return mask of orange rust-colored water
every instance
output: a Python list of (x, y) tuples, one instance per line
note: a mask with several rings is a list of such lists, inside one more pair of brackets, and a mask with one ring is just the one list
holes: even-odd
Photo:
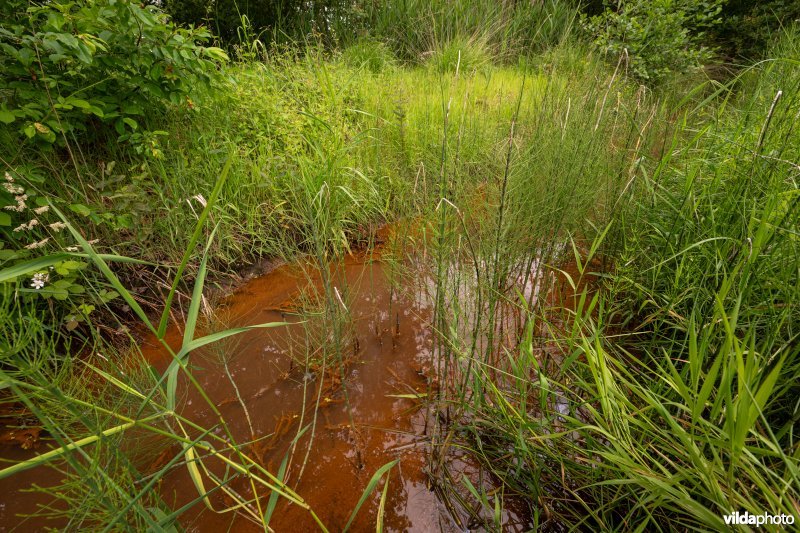
[[(430, 359), (430, 341), (422, 324), (426, 310), (406, 295), (392, 294), (381, 264), (368, 255), (350, 256), (335, 272), (333, 284), (340, 294), (347, 292), (356, 342), (345, 347), (347, 391), (356, 431), (351, 427), (337, 368), (321, 375), (319, 366), (307, 370), (302, 363), (308, 348), (313, 355), (319, 346), (306, 346), (306, 331), (302, 323), (246, 332), (216, 353), (228, 357), (232, 377), (250, 414), (256, 438), (266, 438), (248, 450), (272, 472), (276, 472), (300, 426), (301, 416), (304, 426), (313, 422), (315, 399), (322, 394), (313, 440), (309, 428), (295, 447), (287, 475), (288, 482), (331, 530), (342, 530), (374, 472), (389, 461), (400, 459), (391, 476), (385, 514), (387, 529), (427, 531), (438, 528), (445, 516), (425, 477), (424, 416), (417, 401), (392, 396), (426, 391), (426, 378), (421, 372)], [(217, 311), (225, 316), (225, 327), (296, 320), (289, 312), (299, 307), (303, 290), (317, 282), (315, 275), (308, 276), (296, 265), (282, 266), (244, 286)], [(241, 442), (250, 439), (244, 412), (230, 381), (213, 358), (193, 354), (195, 375), (230, 425), (235, 437)], [(186, 514), (185, 527), (199, 531), (215, 531), (232, 525), (236, 530), (261, 529), (242, 518), (208, 512), (200, 506)], [(271, 526), (277, 531), (310, 531), (318, 529), (307, 511), (284, 501), (278, 504)], [(186, 469), (177, 469), (162, 483), (161, 495), (172, 508), (178, 508), (197, 496)], [(202, 425), (211, 427), (217, 419), (197, 394), (187, 393), (183, 412)], [(380, 492), (376, 491), (364, 506), (354, 524), (355, 530), (374, 529)], [(164, 369), (169, 358), (156, 344), (143, 346), (148, 359)], [(176, 328), (166, 339), (177, 344), (180, 333)], [(222, 508), (227, 502), (221, 497), (212, 503)], [(249, 496), (247, 486), (241, 485), (242, 496)], [(311, 446), (308, 460), (304, 462), (307, 446)]]
[[(398, 463), (391, 471), (383, 524), (386, 531), (464, 531), (470, 522), (465, 513), (454, 517), (431, 486), (426, 467), (429, 453), (424, 400), (408, 398), (416, 393), (424, 396), (429, 387), (431, 350), (428, 298), (411, 286), (395, 287), (389, 282), (388, 267), (377, 252), (353, 254), (332, 269), (332, 282), (340, 304), (348, 308), (351, 325), (342, 354), (346, 361), (344, 379), (355, 429), (351, 426), (338, 369), (330, 360), (324, 374), (318, 364), (306, 369), (305, 354), (319, 355), (321, 315), (297, 314), (297, 310), (311, 308), (309, 295), (321, 293), (319, 274), (307, 264), (283, 265), (247, 283), (213, 310), (224, 328), (273, 322), (288, 322), (280, 327), (253, 330), (189, 354), (193, 374), (227, 422), (237, 443), (259, 439), (244, 451), (274, 474), (291, 449), (285, 482), (302, 497), (331, 531), (342, 530), (376, 469), (396, 459)], [(49, 502), (46, 495), (19, 491), (35, 483), (46, 487), (56, 482), (53, 470), (41, 467), (1, 481), (0, 530), (63, 527), (60, 521), (22, 519), (17, 515), (36, 511), (36, 505)], [(188, 531), (255, 531), (264, 529), (237, 513), (214, 513), (199, 502), (180, 515), (179, 523)], [(185, 465), (174, 466), (158, 485), (159, 494), (169, 507), (175, 510), (197, 499), (198, 494)], [(217, 426), (217, 417), (185, 378), (178, 384), (181, 414), (207, 429)], [(279, 498), (270, 526), (277, 532), (319, 530), (308, 511)], [(491, 491), (491, 480), (466, 454), (449, 453), (449, 467), (459, 483), (462, 475)], [(351, 527), (353, 531), (375, 530), (382, 487), (381, 482), (364, 504)], [(141, 346), (145, 358), (160, 372), (166, 369), (172, 357), (154, 338), (146, 338)], [(525, 513), (507, 501), (503, 517), (507, 531), (524, 531), (529, 524)], [(157, 470), (181, 450), (175, 446), (165, 449), (155, 457), (138, 458), (145, 473)], [(253, 423), (253, 436), (237, 394), (220, 361), (223, 356)], [(167, 332), (166, 343), (176, 348), (182, 341), (182, 328), (176, 325)], [(219, 491), (209, 498), (215, 509), (227, 508), (234, 502)], [(246, 499), (253, 498), (249, 485), (238, 479), (229, 486)], [(293, 446), (298, 429), (313, 424), (316, 398), (320, 400), (313, 436), (310, 427)], [(1, 455), (12, 460), (27, 459), (31, 452), (5, 450)], [(224, 470), (219, 460), (207, 459), (209, 469), (222, 477)], [(270, 491), (263, 490), (261, 505), (265, 508)]]
[[(321, 292), (318, 272), (300, 265), (284, 265), (246, 284), (217, 311), (225, 317), (225, 327), (283, 321), (294, 322), (290, 325), (244, 333), (218, 352), (227, 356), (232, 376), (252, 419), (255, 437), (264, 439), (247, 450), (274, 473), (289, 450), (293, 448), (286, 482), (303, 498), (331, 531), (342, 531), (373, 474), (383, 465), (398, 460), (391, 473), (383, 521), (387, 531), (463, 531), (466, 517), (458, 517), (460, 528), (431, 487), (425, 470), (428, 454), (424, 405), (408, 396), (427, 393), (431, 353), (428, 300), (411, 287), (393, 288), (387, 276), (387, 267), (377, 254), (361, 253), (350, 256), (332, 271), (332, 284), (339, 304), (348, 309), (353, 326), (344, 348), (346, 389), (355, 430), (351, 425), (338, 367), (322, 373), (318, 365), (309, 369), (303, 364), (307, 351), (314, 355), (320, 347), (307, 342), (306, 330), (292, 312), (301, 307), (310, 286)], [(243, 408), (232, 385), (217, 364), (196, 354), (194, 374), (228, 422), (239, 443), (250, 439)], [(213, 531), (231, 527), (238, 531), (262, 529), (238, 515), (213, 513), (198, 505), (181, 520), (188, 530)], [(280, 499), (270, 526), (277, 531), (313, 531), (318, 529), (307, 510)], [(178, 508), (196, 498), (196, 492), (185, 468), (177, 468), (164, 481), (159, 491), (170, 507)], [(351, 525), (354, 531), (375, 530), (382, 484), (370, 496)], [(210, 409), (184, 385), (187, 394), (183, 412), (207, 428), (217, 420)], [(477, 483), (478, 467), (465, 456), (450, 455), (457, 476), (468, 475)], [(170, 362), (167, 355), (154, 344), (143, 346), (147, 358), (162, 369)], [(524, 513), (514, 513), (512, 505), (504, 514), (509, 530), (524, 530)], [(312, 424), (316, 398), (321, 399), (314, 432), (309, 428), (295, 446), (291, 446), (299, 427)], [(180, 331), (176, 329), (168, 335), (167, 341), (179, 345)], [(218, 509), (232, 502), (220, 496), (212, 501)], [(244, 484), (235, 486), (242, 496), (250, 497), (249, 488)], [(313, 330), (314, 317), (305, 315), (306, 326)]]

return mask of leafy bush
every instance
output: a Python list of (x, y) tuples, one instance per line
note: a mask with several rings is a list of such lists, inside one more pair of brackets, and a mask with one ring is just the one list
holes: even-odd
[(767, 52), (770, 44), (780, 32), (781, 28), (789, 28), (793, 23), (800, 22), (800, 3), (795, 0), (762, 0), (755, 2), (748, 0), (727, 0), (723, 10), (724, 16), (722, 22), (714, 28), (711, 36), (718, 44), (724, 53), (733, 57), (742, 57), (750, 59), (761, 57)]
[(211, 36), (205, 29), (182, 29), (175, 26), (155, 6), (144, 7), (130, 0), (79, 0), (75, 2), (53, 2), (37, 5), (24, 0), (6, 0), (5, 20), (0, 28), (0, 122), (14, 127), (25, 137), (44, 143), (64, 142), (61, 134), (74, 134), (88, 131), (100, 124), (112, 125), (123, 140), (131, 140), (141, 146), (153, 139), (141, 130), (139, 119), (148, 110), (187, 101), (187, 95), (194, 86), (208, 83), (216, 70), (216, 63), (227, 58), (219, 48), (201, 46)]
[(605, 9), (601, 14), (584, 19), (584, 29), (592, 36), (597, 47), (617, 58), (626, 56), (630, 72), (641, 80), (656, 83), (663, 80), (671, 73), (688, 71), (698, 67), (711, 57), (711, 50), (702, 44), (706, 31), (719, 22), (719, 17), (724, 0), (619, 0), (615, 2), (605, 1)]

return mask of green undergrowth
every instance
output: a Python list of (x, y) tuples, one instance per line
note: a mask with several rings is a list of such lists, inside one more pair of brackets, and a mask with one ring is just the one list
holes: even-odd
[[(595, 236), (591, 247), (574, 246), (575, 270), (562, 276), (575, 295), (567, 297), (565, 322), (550, 310), (528, 312), (525, 330), (499, 361), (476, 356), (471, 366), (473, 383), (458, 392), (463, 396), (479, 389), (482, 400), (463, 408), (466, 422), (454, 429), (508, 486), (538, 504), (532, 508), (539, 525), (558, 523), (595, 530), (723, 530), (731, 512), (796, 516), (800, 485), (797, 441), (799, 357), (798, 346), (798, 227), (800, 216), (798, 197), (798, 89), (797, 34), (789, 33), (773, 52), (776, 59), (760, 63), (703, 102), (685, 107), (658, 151), (634, 171), (604, 232)], [(767, 530), (780, 530), (784, 526), (767, 524)]]
[[(223, 72), (225, 80), (208, 93), (195, 94), (192, 106), (176, 106), (164, 115), (146, 117), (146, 129), (159, 132), (156, 157), (143, 157), (112, 141), (90, 147), (76, 146), (71, 153), (39, 152), (8, 142), (5, 158), (10, 173), (36, 202), (58, 201), (89, 239), (98, 239), (100, 248), (167, 266), (180, 260), (188, 238), (185, 228), (195, 222), (225, 160), (231, 160), (231, 174), (213, 211), (220, 238), (213, 245), (212, 266), (222, 271), (254, 258), (277, 255), (292, 236), (302, 232), (296, 195), (301, 168), (325, 169), (329, 186), (350, 196), (342, 212), (344, 240), (356, 237), (368, 222), (408, 215), (430, 202), (413, 193), (433, 190), (439, 167), (443, 93), (451, 99), (450, 143), (460, 151), (457, 171), (465, 176), (496, 173), (503, 165), (502, 144), (523, 78), (528, 76), (523, 113), (532, 117), (544, 92), (562, 100), (570, 98), (568, 86), (578, 79), (595, 84), (609, 76), (598, 59), (565, 48), (525, 66), (499, 67), (483, 60), (476, 63), (454, 43), (444, 72), (439, 58), (431, 58), (431, 66), (397, 70), (389, 62), (380, 70), (344, 55), (331, 61), (309, 51), (301, 58), (291, 51), (271, 57), (270, 63), (233, 64)], [(7, 255), (17, 248), (13, 261), (34, 254), (23, 247), (49, 236), (45, 251), (63, 250), (74, 243), (62, 233), (32, 230), (9, 231), (30, 220), (29, 213), (9, 213)], [(527, 117), (518, 128), (524, 137), (528, 122)]]
[[(248, 443), (234, 438), (222, 416), (213, 428), (200, 427), (178, 414), (179, 378), (217, 412), (192, 374), (191, 353), (242, 330), (202, 331), (204, 285), (261, 258), (310, 257), (318, 268), (341, 259), (355, 241), (369, 240), (377, 224), (404, 220), (417, 276), (429, 282), (434, 340), (427, 408), (431, 414), (429, 473), (447, 480), (447, 447), (455, 445), (477, 457), (503, 485), (503, 493), (523, 497), (534, 526), (604, 530), (717, 529), (731, 511), (797, 513), (798, 487), (797, 409), (798, 351), (798, 89), (797, 35), (789, 32), (767, 60), (726, 84), (709, 82), (684, 92), (682, 82), (654, 91), (627, 78), (624, 64), (609, 65), (586, 45), (557, 37), (574, 12), (565, 9), (541, 47), (523, 46), (529, 53), (504, 53), (501, 42), (526, 43), (525, 19), (511, 18), (493, 32), (472, 32), (481, 22), (467, 9), (461, 27), (453, 29), (440, 17), (424, 36), (405, 27), (405, 42), (364, 38), (342, 51), (269, 49), (262, 59), (224, 65), (210, 88), (198, 87), (191, 99), (142, 116), (137, 123), (150, 135), (136, 148), (99, 129), (91, 147), (67, 139), (63, 149), (37, 149), (1, 131), (6, 209), (2, 212), (0, 386), (4, 403), (22, 404), (53, 438), (52, 460), (66, 481), (54, 493), (65, 503), (51, 511), (76, 528), (131, 524), (136, 528), (173, 528), (183, 509), (171, 509), (150, 490), (173, 466), (186, 468), (197, 489), (195, 505), (218, 510), (220, 501), (231, 502), (236, 512), (267, 528), (279, 497), (308, 511), (319, 526), (324, 522), (284, 480), (248, 455)], [(333, 297), (329, 278), (319, 302), (333, 345), (320, 364), (339, 365), (344, 384), (348, 316)], [(173, 356), (160, 376), (124, 351), (136, 341), (126, 331), (132, 317)], [(162, 439), (169, 463), (153, 468), (127, 449), (135, 432)], [(470, 488), (478, 503), (470, 512), (482, 528), (499, 528), (501, 498)], [(182, 316), (186, 325), (180, 346), (166, 345), (166, 325)], [(0, 479), (47, 461), (41, 457), (0, 469)], [(369, 480), (362, 503), (394, 463), (389, 463)], [(392, 19), (384, 11), (375, 23), (388, 36)], [(227, 487), (230, 483), (261, 497), (249, 499)], [(223, 477), (205, 468), (212, 463), (225, 465)]]

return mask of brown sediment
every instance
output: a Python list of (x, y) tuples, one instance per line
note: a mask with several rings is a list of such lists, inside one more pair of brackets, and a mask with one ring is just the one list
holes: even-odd
[(40, 426), (26, 427), (10, 427), (6, 426), (0, 434), (0, 445), (17, 445), (24, 450), (32, 449), (38, 446), (42, 429)]
[[(321, 279), (313, 264), (304, 261), (280, 265), (243, 285), (214, 309), (217, 316), (198, 332), (272, 322), (288, 322), (285, 326), (249, 331), (189, 354), (192, 372), (227, 422), (235, 439), (251, 457), (274, 474), (288, 455), (286, 483), (302, 497), (332, 532), (343, 529), (374, 472), (391, 461), (399, 460), (390, 477), (384, 520), (387, 531), (456, 531), (483, 527), (481, 520), (492, 521), (465, 490), (464, 477), (485, 493), (503, 497), (503, 529), (522, 532), (531, 526), (529, 502), (501, 495), (500, 486), (470, 455), (451, 446), (445, 455), (447, 477), (466, 504), (451, 502), (429, 470), (430, 444), (428, 410), (422, 408), (427, 396), (451, 385), (434, 374), (430, 298), (413, 283), (400, 287), (387, 271), (391, 250), (361, 249), (331, 267), (331, 278), (347, 309), (346, 341), (340, 355), (345, 367), (344, 382), (336, 358), (323, 359), (328, 340), (321, 305)], [(198, 503), (183, 513), (179, 521), (189, 531), (263, 531), (262, 527), (235, 513), (217, 514)], [(197, 498), (197, 491), (184, 465), (173, 466), (157, 487), (167, 506), (177, 509)], [(270, 525), (276, 531), (317, 531), (317, 527), (307, 510), (280, 499)], [(218, 418), (183, 378), (179, 381), (180, 413), (203, 427), (216, 427)], [(363, 506), (352, 527), (353, 531), (375, 530), (381, 484)], [(159, 371), (164, 371), (173, 359), (156, 338), (146, 337), (141, 346), (145, 358)], [(181, 450), (162, 447), (143, 463), (145, 472), (156, 472)], [(177, 324), (169, 329), (164, 341), (173, 348), (181, 346), (183, 329)], [(253, 497), (249, 485), (239, 478), (229, 486), (246, 499)], [(209, 498), (217, 510), (232, 504), (230, 497), (217, 492)], [(504, 336), (518, 339), (520, 316), (513, 319)], [(570, 292), (548, 296), (556, 306), (575, 295)], [(0, 512), (0, 528), (14, 524), (11, 514)], [(222, 465), (208, 458), (208, 468), (221, 476)], [(394, 237), (384, 229), (376, 240), (389, 243)], [(225, 359), (236, 387), (231, 384), (220, 362)], [(254, 435), (246, 423), (243, 408), (251, 415)], [(261, 503), (263, 509), (270, 494), (266, 490)], [(16, 496), (5, 498), (13, 505)]]
[[(230, 349), (236, 351), (230, 364), (234, 379), (253, 417), (257, 441), (250, 447), (261, 463), (275, 469), (287, 453), (303, 419), (304, 426), (312, 422), (317, 399), (320, 407), (313, 442), (310, 429), (298, 442), (288, 468), (287, 483), (303, 496), (330, 529), (342, 529), (373, 472), (401, 454), (385, 452), (385, 443), (395, 444), (403, 433), (416, 434), (412, 423), (398, 414), (405, 402), (385, 397), (394, 390), (396, 378), (382, 371), (388, 366), (399, 379), (418, 379), (415, 373), (407, 371), (405, 360), (425, 353), (427, 340), (394, 346), (384, 338), (386, 328), (388, 317), (381, 315), (382, 308), (388, 307), (386, 284), (379, 264), (371, 256), (349, 256), (338, 273), (337, 286), (347, 285), (351, 299), (352, 320), (359, 348), (348, 357), (346, 384), (359, 436), (353, 435), (344, 404), (338, 368), (300, 367), (306, 350), (313, 352), (317, 346), (305, 347), (304, 326), (295, 323), (281, 328), (245, 333)], [(244, 286), (223, 306), (229, 322), (226, 326), (299, 319), (287, 315), (286, 308), (301, 309), (300, 295), (319, 280), (306, 265), (282, 266)], [(271, 525), (276, 531), (300, 531), (317, 529), (306, 510), (280, 501)], [(194, 488), (184, 470), (178, 468), (163, 481), (162, 494), (167, 500), (174, 494), (174, 505), (181, 505), (193, 497)], [(232, 397), (230, 386), (218, 370), (204, 361), (203, 369), (195, 372), (212, 400)], [(420, 467), (402, 456), (401, 465), (390, 489), (389, 502), (399, 502), (406, 487), (400, 480), (425, 486)], [(199, 506), (186, 514), (185, 524), (191, 529), (210, 531), (229, 525), (232, 517), (210, 513)], [(239, 440), (248, 440), (237, 401), (217, 404)], [(212, 422), (209, 411), (203, 408), (200, 399), (189, 393), (183, 407), (184, 414), (199, 422)], [(354, 526), (374, 524), (375, 505), (370, 500)], [(400, 530), (414, 525), (405, 511), (391, 512), (398, 504), (388, 510), (386, 520), (401, 520)], [(151, 361), (163, 364), (168, 360), (160, 349), (147, 347), (145, 351)], [(233, 522), (236, 529), (259, 529), (240, 517)], [(297, 480), (308, 445), (312, 447), (302, 478)], [(407, 307), (404, 311), (406, 321), (419, 320), (415, 311)], [(361, 466), (356, 459), (356, 437), (362, 443)], [(435, 511), (435, 498), (428, 498)], [(305, 407), (303, 400), (304, 384), (306, 388)], [(305, 322), (317, 320), (308, 315)], [(236, 487), (245, 494), (246, 487)]]
[[(424, 300), (389, 283), (380, 251), (357, 251), (332, 268), (333, 285), (345, 296), (351, 338), (343, 349), (345, 383), (334, 359), (328, 359), (324, 372), (318, 359), (307, 367), (304, 363), (307, 352), (317, 358), (322, 346), (307, 346), (309, 330), (314, 342), (325, 342), (317, 330), (321, 314), (302, 314), (321, 288), (318, 273), (308, 264), (283, 265), (247, 284), (221, 305), (227, 320), (226, 327), (280, 321), (290, 322), (287, 326), (244, 333), (228, 347), (232, 375), (253, 419), (255, 441), (247, 448), (256, 459), (274, 473), (288, 454), (287, 484), (300, 494), (331, 531), (343, 529), (374, 472), (387, 463), (398, 460), (390, 478), (384, 522), (387, 531), (462, 531), (470, 521), (469, 514), (451, 509), (438, 496), (427, 470), (429, 450), (424, 410), (419, 407), (430, 389), (431, 345), (428, 323), (430, 310)], [(240, 443), (251, 439), (229, 382), (206, 354), (194, 353), (190, 356), (196, 363), (195, 375), (223, 415)], [(182, 516), (183, 526), (196, 531), (213, 531), (231, 526), (242, 531), (262, 529), (241, 516), (219, 515), (197, 505)], [(318, 529), (307, 511), (281, 499), (270, 524), (275, 531), (313, 531)], [(197, 497), (185, 468), (176, 468), (161, 482), (161, 495), (173, 509)], [(215, 423), (212, 413), (184, 383), (185, 398), (182, 414), (207, 427)], [(367, 500), (352, 525), (354, 531), (375, 530), (381, 485)], [(489, 483), (490, 475), (478, 476), (480, 467), (461, 457), (452, 464), (457, 473)], [(143, 347), (147, 358), (163, 370), (170, 359), (152, 340)], [(509, 510), (503, 514), (512, 530), (523, 530), (529, 519), (525, 513)], [(248, 486), (242, 482), (233, 486), (244, 498), (251, 497)], [(343, 391), (346, 386), (355, 429), (351, 424)], [(317, 406), (316, 423), (293, 444), (301, 428), (313, 425)], [(172, 332), (167, 340), (177, 346), (181, 335)]]
[(24, 450), (30, 450), (39, 447), (42, 429), (37, 420), (27, 408), (20, 404), (13, 402), (11, 403), (0, 404), (0, 446), (17, 446)]

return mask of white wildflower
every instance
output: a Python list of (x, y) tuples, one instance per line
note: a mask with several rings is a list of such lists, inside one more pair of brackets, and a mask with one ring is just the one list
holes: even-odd
[(3, 186), (6, 191), (12, 194), (18, 195), (24, 193), (24, 188), (13, 184), (14, 183), (10, 183), (6, 182), (7, 183), (3, 183)]
[(89, 246), (90, 245), (93, 245), (98, 243), (100, 242), (99, 239), (95, 239), (88, 241)]
[(77, 246), (69, 246), (64, 249), (68, 252), (77, 252), (79, 249), (79, 247)]
[(15, 200), (17, 203), (16, 207), (12, 205), (3, 207), (6, 209), (14, 211), (21, 212), (27, 207), (26, 202), (28, 195), (24, 194), (15, 196)]
[(4, 206), (4, 209), (12, 211), (21, 212), (25, 210), (27, 206), (26, 203), (28, 196), (24, 194), (17, 196), (15, 196), (15, 200), (18, 204), (16, 206), (12, 205), (8, 205)]
[(49, 275), (46, 273), (35, 273), (31, 283), (31, 287), (37, 290), (42, 289), (46, 284), (49, 280)]
[(5, 180), (8, 182), (14, 182), (14, 179), (8, 171), (6, 171), (5, 174)]
[(47, 205), (34, 209), (34, 213), (38, 215), (40, 215), (47, 212), (51, 208)]
[(52, 230), (56, 232), (60, 232), (60, 231), (68, 226), (65, 223), (61, 222), (56, 222), (48, 225), (48, 227)]
[(37, 219), (33, 219), (27, 223), (24, 223), (13, 229), (14, 232), (26, 231), (31, 229), (35, 226), (39, 224), (38, 220)]
[(40, 241), (36, 242), (35, 242), (24, 247), (27, 249), (35, 249), (43, 247), (50, 239), (46, 238)]

